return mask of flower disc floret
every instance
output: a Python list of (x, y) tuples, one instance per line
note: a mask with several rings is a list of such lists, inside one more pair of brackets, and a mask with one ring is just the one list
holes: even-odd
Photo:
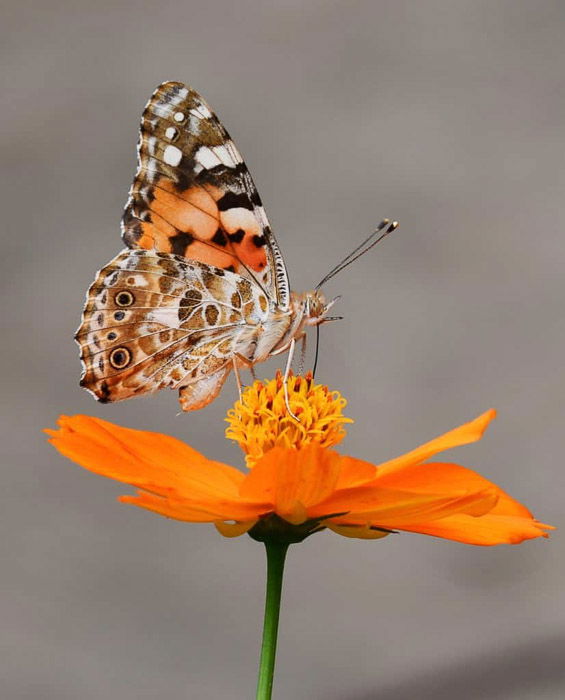
[(275, 447), (301, 449), (307, 445), (314, 443), (324, 447), (331, 447), (340, 443), (346, 434), (344, 425), (354, 421), (342, 414), (347, 402), (338, 391), (330, 391), (327, 386), (315, 383), (311, 372), (301, 376), (290, 375), (287, 381), (289, 404), (292, 412), (299, 418), (299, 422), (289, 414), (285, 401), (283, 378), (280, 370), (274, 379), (267, 381), (257, 380), (243, 392), (242, 397), (227, 414), (226, 438), (236, 441), (246, 455), (247, 466), (252, 468), (264, 454)]

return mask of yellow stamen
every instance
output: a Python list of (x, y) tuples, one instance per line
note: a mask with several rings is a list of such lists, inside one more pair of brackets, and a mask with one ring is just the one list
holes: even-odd
[(246, 455), (247, 466), (251, 468), (264, 453), (276, 446), (299, 449), (310, 443), (317, 443), (324, 447), (330, 447), (340, 443), (346, 433), (343, 425), (354, 421), (342, 414), (347, 402), (338, 391), (330, 391), (327, 386), (316, 384), (310, 372), (303, 376), (295, 376), (291, 373), (288, 380), (289, 403), (292, 412), (300, 418), (300, 423), (289, 415), (285, 402), (282, 373), (278, 371), (275, 379), (268, 381), (256, 381), (244, 391), (241, 398), (228, 413), (226, 421), (229, 425), (226, 431), (226, 437), (236, 441)]

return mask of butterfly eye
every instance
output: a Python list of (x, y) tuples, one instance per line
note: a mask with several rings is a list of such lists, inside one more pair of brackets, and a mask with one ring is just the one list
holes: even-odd
[(115, 295), (115, 302), (118, 306), (122, 307), (126, 307), (130, 306), (134, 303), (135, 299), (134, 295), (128, 291), (122, 291)]
[(113, 350), (110, 355), (109, 359), (112, 366), (116, 369), (122, 369), (126, 367), (130, 362), (132, 357), (131, 352), (125, 347), (120, 347)]

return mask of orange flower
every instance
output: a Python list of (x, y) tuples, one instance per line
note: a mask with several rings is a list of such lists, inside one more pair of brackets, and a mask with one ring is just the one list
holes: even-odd
[(371, 539), (381, 538), (395, 530), (416, 532), (477, 545), (511, 544), (546, 535), (551, 526), (537, 522), (528, 510), (497, 486), (471, 470), (452, 463), (426, 461), (441, 451), (479, 440), (495, 414), (494, 409), (398, 458), (377, 465), (341, 455), (328, 447), (343, 438), (343, 424), (348, 421), (342, 413), (345, 402), (338, 393), (314, 384), (311, 376), (289, 379), (290, 406), (302, 418), (299, 425), (286, 412), (280, 377), (268, 383), (254, 382), (228, 416), (228, 436), (236, 439), (247, 453), (252, 468), (247, 473), (207, 458), (184, 443), (169, 436), (120, 427), (104, 420), (86, 416), (60, 417), (58, 430), (48, 430), (50, 441), (63, 455), (92, 471), (139, 488), (137, 495), (121, 496), (120, 500), (175, 519), (193, 522), (213, 522), (222, 534), (233, 537), (247, 532), (256, 539), (296, 542), (326, 527), (344, 536)]

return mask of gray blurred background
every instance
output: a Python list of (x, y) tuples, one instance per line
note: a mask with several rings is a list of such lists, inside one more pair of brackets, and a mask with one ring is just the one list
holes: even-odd
[[(263, 549), (249, 538), (223, 540), (211, 526), (176, 523), (114, 501), (127, 488), (88, 473), (54, 453), (40, 433), (62, 413), (86, 412), (127, 426), (172, 433), (214, 458), (241, 466), (241, 452), (221, 438), (225, 411), (237, 395), (231, 380), (212, 407), (179, 418), (175, 392), (103, 407), (79, 388), (79, 352), (73, 341), (86, 290), (97, 269), (121, 250), (118, 223), (135, 167), (135, 148), (140, 111), (157, 83), (170, 78), (193, 84), (216, 109), (248, 161), (286, 258), (295, 290), (310, 288), (384, 216), (400, 219), (400, 231), (329, 284), (328, 294), (344, 294), (338, 310), (346, 319), (325, 329), (318, 377), (346, 394), (354, 424), (341, 450), (375, 462), (391, 458), (495, 405), (500, 414), (482, 443), (452, 452), (448, 458), (478, 470), (524, 502), (545, 522), (560, 525), (563, 511), (564, 285), (565, 4), (557, 0), (342, 0), (205, 2), (9, 0), (3, 4), (1, 52), (2, 108), (2, 369), (2, 609), (1, 698), (23, 700), (243, 699), (253, 697), (263, 601)], [(291, 550), (287, 570), (275, 696), (281, 700), (438, 700), (555, 700), (565, 695), (565, 567), (559, 530), (552, 541), (531, 541), (519, 547), (479, 548), (405, 533), (374, 542), (359, 542), (324, 533)], [(270, 376), (281, 361), (260, 367), (259, 376)]]

